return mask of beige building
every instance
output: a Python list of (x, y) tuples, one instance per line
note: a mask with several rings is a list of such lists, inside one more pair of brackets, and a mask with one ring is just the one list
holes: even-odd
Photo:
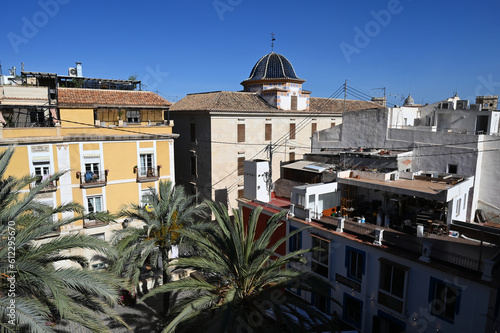
[(272, 150), (272, 181), (279, 178), (280, 163), (302, 158), (303, 154), (310, 151), (312, 133), (341, 124), (343, 112), (370, 108), (381, 106), (372, 102), (309, 97), (311, 92), (302, 89), (302, 84), (306, 81), (297, 77), (291, 63), (283, 56), (272, 52), (259, 59), (251, 71), (250, 77), (242, 82), (244, 90), (236, 92), (222, 91), (190, 94), (170, 107), (170, 116), (176, 123), (176, 132), (180, 134), (175, 146), (176, 180), (178, 184), (183, 184), (199, 195), (199, 201), (209, 198), (228, 203), (230, 207), (237, 208), (236, 199), (243, 196), (243, 164), (244, 160), (269, 159)]

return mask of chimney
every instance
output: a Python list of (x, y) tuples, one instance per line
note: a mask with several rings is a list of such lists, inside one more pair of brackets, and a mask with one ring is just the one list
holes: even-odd
[(81, 62), (76, 62), (77, 76), (78, 77), (83, 77), (82, 72), (82, 67)]

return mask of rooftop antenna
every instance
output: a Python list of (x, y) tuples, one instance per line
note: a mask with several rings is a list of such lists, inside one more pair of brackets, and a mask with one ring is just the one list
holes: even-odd
[(21, 70), (23, 73), (24, 69), (24, 62), (21, 62)]
[(370, 90), (383, 90), (383, 97), (386, 97), (386, 87), (382, 87), (380, 88), (373, 88)]
[(272, 52), (274, 51), (274, 47), (275, 35), (274, 33), (271, 33), (271, 46)]

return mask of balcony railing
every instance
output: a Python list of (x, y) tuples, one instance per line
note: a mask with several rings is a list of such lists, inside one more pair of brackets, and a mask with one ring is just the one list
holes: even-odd
[(98, 187), (105, 186), (107, 183), (107, 178), (109, 171), (110, 170), (105, 170), (102, 172), (89, 172), (91, 171), (85, 172), (86, 171), (81, 172), (77, 172), (77, 176), (80, 180), (80, 188), (85, 188)]
[(107, 225), (107, 222), (98, 220), (94, 220), (84, 219), (83, 227), (86, 228), (90, 228), (102, 226)]
[[(39, 193), (53, 192), (57, 190), (57, 179), (47, 183), (40, 191)], [(32, 189), (40, 185), (42, 182), (43, 181), (41, 177), (40, 178), (40, 179), (35, 181), (30, 184), (30, 189)]]
[(157, 165), (156, 167), (152, 167), (144, 168), (136, 167), (135, 166), (134, 171), (136, 174), (137, 182), (141, 182), (152, 181), (158, 180), (160, 177), (160, 173), (161, 165)]

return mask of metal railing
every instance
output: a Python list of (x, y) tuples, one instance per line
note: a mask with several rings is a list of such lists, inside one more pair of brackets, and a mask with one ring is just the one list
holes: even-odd
[(99, 186), (103, 186), (107, 184), (107, 178), (109, 170), (105, 170), (101, 172), (95, 172), (87, 171), (77, 172), (77, 176), (80, 180), (80, 185), (82, 188), (89, 187)]
[(156, 165), (158, 166), (144, 168), (138, 167), (134, 167), (134, 171), (136, 174), (137, 180), (141, 180), (156, 179), (160, 177), (160, 173), (161, 165)]

